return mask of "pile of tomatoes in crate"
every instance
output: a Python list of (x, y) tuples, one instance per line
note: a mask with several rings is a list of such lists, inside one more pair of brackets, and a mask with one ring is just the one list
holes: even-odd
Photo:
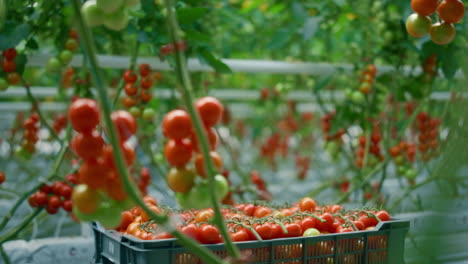
[[(222, 213), (224, 220), (228, 227), (232, 240), (236, 242), (247, 241), (257, 241), (281, 238), (309, 236), (316, 236), (321, 234), (353, 232), (373, 229), (379, 222), (392, 220), (387, 211), (357, 209), (353, 210), (346, 210), (340, 205), (318, 206), (313, 199), (306, 197), (291, 206), (281, 207), (276, 207), (264, 205), (246, 204), (240, 204), (224, 207)], [(179, 231), (203, 244), (214, 244), (223, 242), (218, 228), (211, 223), (215, 212), (210, 208), (199, 210), (189, 210), (177, 211), (158, 206), (156, 200), (148, 196), (143, 199), (153, 212), (158, 213), (165, 211), (175, 219), (180, 219), (176, 225)], [(138, 207), (122, 212), (122, 223), (115, 229), (122, 233), (134, 236), (143, 240), (155, 240), (172, 238), (171, 234), (162, 229), (149, 218), (148, 214)]]

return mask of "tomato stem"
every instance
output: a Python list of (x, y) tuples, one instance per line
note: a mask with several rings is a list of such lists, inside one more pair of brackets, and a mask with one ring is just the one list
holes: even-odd
[[(238, 249), (231, 239), (224, 223), (220, 208), (220, 203), (215, 190), (215, 182), (214, 178), (216, 174), (216, 170), (211, 158), (208, 140), (200, 117), (193, 103), (192, 91), (193, 91), (192, 85), (188, 71), (184, 51), (175, 48), (175, 69), (181, 89), (182, 97), (195, 129), (197, 139), (200, 143), (200, 145), (204, 159), (204, 164), (207, 169), (210, 196), (215, 214), (213, 221), (219, 229), (227, 250), (232, 257), (236, 258), (240, 258), (240, 253)], [(182, 40), (180, 34), (181, 31), (178, 24), (176, 15), (174, 11), (174, 5), (172, 0), (165, 0), (165, 3), (167, 11), (167, 24), (172, 44), (180, 43)]]

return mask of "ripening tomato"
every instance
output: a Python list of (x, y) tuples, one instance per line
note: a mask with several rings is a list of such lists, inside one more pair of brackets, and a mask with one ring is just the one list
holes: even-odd
[(142, 77), (144, 77), (148, 76), (151, 73), (152, 69), (151, 71), (151, 66), (148, 64), (140, 64), (139, 68), (139, 72)]
[(413, 10), (414, 11), (420, 15), (424, 16), (428, 16), (432, 14), (436, 11), (438, 4), (438, 0), (412, 0), (411, 2), (411, 6)]
[(429, 17), (420, 15), (416, 13), (414, 13), (407, 18), (406, 23), (406, 28), (408, 32), (411, 36), (419, 38), (424, 36), (428, 34), (430, 30), (432, 23), (430, 18)]
[(136, 99), (132, 97), (128, 96), (127, 96), (122, 99), (122, 103), (126, 108), (130, 108), (134, 106), (138, 103)]
[(449, 43), (453, 41), (454, 37), (455, 37), (456, 31), (453, 25), (454, 24), (446, 23), (442, 23), (438, 22), (438, 23), (433, 24), (430, 30), (430, 32), (431, 40), (435, 43), (439, 45), (444, 45)]
[(116, 229), (121, 230), (126, 230), (129, 225), (133, 222), (134, 218), (134, 217), (131, 212), (127, 211), (123, 211), (121, 214), (121, 221), (119, 227)]
[(171, 139), (181, 139), (189, 137), (191, 135), (192, 127), (192, 123), (190, 117), (186, 111), (180, 109), (176, 109), (166, 114), (163, 120), (162, 124), (163, 128), (163, 132), (165, 136)]
[(2, 64), (2, 68), (4, 72), (10, 73), (15, 71), (16, 69), (16, 62), (13, 60), (3, 60)]
[[(151, 220), (151, 216), (144, 210), (143, 210), (140, 216), (141, 216), (141, 220), (142, 222), (146, 222), (150, 220)], [(147, 208), (152, 212), (156, 214), (160, 214), (162, 213), (160, 208), (156, 206), (152, 205), (148, 206), (149, 207)]]
[(75, 153), (79, 157), (84, 160), (95, 159), (99, 157), (103, 153), (104, 141), (101, 135), (98, 131), (94, 131), (90, 134), (79, 134), (74, 137), (72, 141), (72, 148)]
[(136, 82), (138, 77), (137, 76), (133, 71), (129, 69), (130, 70), (126, 70), (123, 75), (124, 80), (128, 85), (128, 83), (132, 83), (132, 84)]
[(86, 214), (90, 214), (95, 212), (99, 206), (101, 201), (100, 195), (96, 189), (91, 188), (84, 184), (81, 184), (74, 187), (72, 198), (73, 205), (81, 212)]
[(14, 85), (19, 84), (21, 80), (21, 79), (20, 75), (16, 72), (11, 72), (7, 74), (7, 80), (9, 84)]
[(128, 112), (123, 110), (119, 110), (117, 111), (116, 111), (111, 114), (111, 118), (116, 128), (120, 141), (124, 141), (126, 140), (136, 133), (137, 127), (136, 121), (135, 120), (133, 116)]
[(164, 149), (164, 153), (167, 160), (170, 165), (177, 167), (183, 167), (191, 160), (192, 156), (192, 148), (190, 144), (186, 141), (182, 140), (169, 140), (166, 144)]
[(207, 224), (200, 226), (200, 239), (201, 243), (206, 244), (212, 244), (221, 243), (222, 241), (221, 236), (217, 227), (212, 225)]
[(65, 44), (65, 47), (67, 50), (74, 51), (78, 48), (78, 42), (77, 40), (73, 38), (69, 38), (69, 40), (68, 38)]
[(75, 131), (83, 133), (91, 133), (96, 127), (100, 121), (100, 117), (98, 105), (94, 100), (86, 98), (81, 98), (74, 101), (71, 105), (69, 109), (69, 119)]
[(90, 162), (86, 160), (80, 167), (78, 172), (79, 176), (80, 183), (86, 184), (93, 189), (103, 188), (107, 185), (107, 181), (109, 177), (109, 169), (100, 161), (94, 161)]
[(221, 120), (223, 112), (223, 106), (218, 99), (208, 96), (198, 99), (195, 104), (195, 105), (200, 116), (203, 122), (206, 126), (210, 127), (215, 125)]
[(462, 1), (458, 0), (443, 0), (439, 5), (437, 9), (439, 16), (444, 22), (449, 23), (456, 23), (460, 22), (463, 18), (465, 14), (465, 7)]
[(314, 212), (316, 208), (317, 204), (316, 203), (312, 198), (308, 197), (303, 197), (299, 202), (299, 207), (301, 211), (305, 211)]
[(193, 171), (192, 170), (188, 170), (184, 168), (171, 168), (168, 173), (167, 176), (167, 181), (168, 185), (174, 192), (185, 193), (189, 192), (192, 188), (194, 184), (195, 179), (195, 175)]
[(212, 208), (208, 209), (202, 210), (197, 213), (195, 217), (194, 222), (198, 223), (207, 222), (214, 218), (214, 212)]
[[(199, 174), (202, 178), (206, 178), (206, 174), (205, 163), (204, 158), (202, 154), (198, 154), (196, 157), (195, 162), (195, 166), (198, 176)], [(211, 158), (216, 169), (221, 170), (223, 166), (223, 161), (221, 157), (217, 152), (211, 150), (210, 154)]]

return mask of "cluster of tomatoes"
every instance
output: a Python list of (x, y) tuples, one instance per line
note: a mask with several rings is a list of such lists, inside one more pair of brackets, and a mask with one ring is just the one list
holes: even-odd
[(271, 134), (260, 147), (260, 156), (266, 159), (272, 168), (275, 169), (276, 167), (276, 157), (279, 153), (282, 157), (286, 157), (288, 152), (288, 140), (289, 136), (285, 135), (276, 132)]
[(398, 145), (394, 146), (389, 149), (389, 153), (397, 167), (397, 173), (402, 176), (406, 178), (412, 183), (415, 179), (418, 174), (412, 166), (413, 161), (414, 162), (416, 154), (416, 144), (409, 143), (402, 140)]
[(366, 66), (365, 70), (363, 70), (362, 75), (360, 78), (361, 83), (359, 87), (359, 91), (363, 94), (365, 95), (369, 94), (372, 90), (372, 86), (374, 82), (375, 77), (377, 73), (377, 69), (375, 65), (371, 64), (370, 64)]
[[(176, 193), (179, 204), (187, 208), (198, 207), (207, 207), (210, 198), (206, 199), (209, 195), (208, 184), (206, 180), (207, 174), (205, 166), (204, 156), (201, 153), (197, 137), (195, 133), (190, 115), (185, 110), (179, 109), (171, 111), (164, 116), (162, 124), (163, 135), (169, 140), (165, 143), (164, 154), (167, 161), (172, 166), (167, 175), (167, 182), (169, 187)], [(216, 150), (218, 138), (214, 127), (221, 119), (223, 111), (223, 105), (215, 97), (204, 97), (199, 99), (195, 102), (195, 106), (204, 126), (204, 130), (208, 139), (210, 151), (210, 156), (215, 167), (219, 172), (223, 166), (223, 160)], [(221, 200), (228, 194), (228, 182), (224, 176), (217, 174), (215, 178), (216, 189), (218, 196)], [(189, 163), (193, 160), (194, 169)]]
[(427, 58), (423, 63), (422, 68), (424, 73), (431, 78), (435, 77), (437, 74), (437, 67), (436, 69), (437, 63), (437, 54), (433, 54), (433, 55)]
[(179, 42), (166, 44), (161, 46), (159, 50), (160, 56), (163, 57), (171, 54), (177, 51), (183, 52), (183, 51), (187, 50), (187, 45), (185, 41), (181, 41)]
[[(415, 13), (409, 16), (406, 22), (406, 26), (408, 33), (414, 37), (422, 37), (430, 33), (431, 40), (435, 43), (440, 45), (444, 45), (452, 42), (456, 34), (456, 30), (453, 24), (459, 22), (463, 19), (465, 12), (465, 7), (462, 1), (458, 0), (444, 0), (439, 3), (439, 0), (412, 0), (411, 3), (412, 8)], [(433, 24), (431, 19), (429, 16), (437, 12), (438, 16), (437, 21), (441, 21)]]
[(266, 183), (257, 170), (254, 170), (250, 172), (250, 178), (253, 184), (255, 185), (258, 196), (261, 200), (271, 201), (272, 199), (272, 195), (268, 190), (266, 184)]
[(120, 31), (127, 27), (129, 20), (129, 15), (128, 8), (136, 6), (140, 1), (138, 0), (117, 0), (113, 1), (105, 0), (87, 0), (81, 8), (81, 12), (84, 20), (86, 24), (90, 27), (94, 27), (98, 26), (103, 25), (107, 28), (116, 31)]
[(370, 137), (370, 145), (368, 146), (367, 137), (363, 135), (359, 137), (359, 145), (356, 151), (357, 158), (356, 163), (357, 167), (362, 168), (364, 163), (365, 154), (368, 148), (368, 153), (370, 154), (368, 157), (368, 163), (370, 167), (374, 166), (379, 161), (383, 161), (384, 157), (381, 152), (380, 143), (382, 139), (381, 133), (377, 125), (375, 125)]
[(333, 159), (337, 159), (340, 151), (340, 149), (342, 146), (342, 137), (345, 133), (345, 129), (340, 129), (336, 132), (335, 133), (331, 133), (332, 121), (336, 114), (336, 112), (332, 112), (325, 114), (321, 119), (321, 126), (325, 141), (325, 148), (329, 153), (332, 157)]
[(62, 73), (61, 79), (60, 83), (62, 88), (67, 89), (71, 87), (72, 87), (75, 75), (75, 71), (73, 67), (67, 67)]
[[(231, 239), (236, 242), (266, 240), (291, 237), (314, 236), (322, 234), (351, 232), (374, 229), (379, 222), (392, 220), (387, 211), (367, 210), (344, 210), (341, 205), (318, 206), (313, 199), (307, 197), (302, 199), (291, 207), (279, 209), (263, 205), (245, 204), (238, 204), (233, 207), (222, 208), (223, 217), (227, 225)], [(214, 244), (223, 242), (218, 228), (210, 223), (214, 216), (214, 210), (208, 207), (208, 209), (183, 211), (177, 214), (182, 221), (178, 227), (179, 231), (203, 244)], [(155, 240), (172, 238), (171, 234), (163, 231), (139, 208), (133, 208), (132, 210), (124, 212), (123, 220), (117, 230), (123, 233), (132, 235), (144, 240)], [(152, 211), (158, 213), (162, 211), (153, 199), (145, 196), (145, 201)], [(172, 212), (168, 214), (176, 214)]]
[(311, 165), (311, 157), (307, 155), (304, 155), (296, 154), (295, 159), (296, 169), (297, 167), (298, 173), (297, 178), (301, 180), (304, 180), (306, 177)]
[(123, 75), (123, 79), (125, 82), (124, 91), (126, 95), (122, 100), (123, 105), (128, 108), (130, 113), (136, 118), (141, 117), (145, 120), (149, 122), (153, 120), (155, 115), (155, 111), (149, 107), (143, 109), (144, 105), (148, 103), (152, 98), (152, 94), (151, 90), (150, 90), (154, 83), (154, 78), (160, 78), (159, 75), (151, 75), (152, 71), (150, 65), (146, 64), (141, 64), (139, 67), (139, 75), (140, 73), (139, 84), (137, 74), (131, 69), (125, 71)]
[(432, 157), (437, 156), (437, 151), (439, 143), (438, 139), (439, 137), (439, 128), (441, 121), (437, 118), (431, 118), (427, 112), (420, 112), (417, 117), (416, 122), (417, 127), (420, 133), (418, 137), (418, 148), (421, 153), (421, 157), (423, 161), (427, 161)]
[(21, 79), (20, 75), (16, 72), (17, 65), (16, 64), (15, 59), (17, 56), (17, 50), (14, 48), (10, 48), (3, 51), (1, 61), (2, 65), (0, 73), (0, 91), (4, 91), (8, 89), (9, 85), (15, 85), (19, 83)]
[(6, 174), (2, 171), (0, 171), (0, 184), (3, 184), (6, 180)]
[(52, 127), (55, 133), (59, 133), (66, 127), (68, 120), (66, 115), (64, 114), (58, 114), (54, 119), (53, 125)]
[[(116, 206), (109, 206), (115, 203), (124, 204), (128, 199), (119, 175), (116, 168), (112, 146), (105, 143), (101, 133), (97, 129), (100, 122), (100, 112), (97, 102), (91, 99), (85, 98), (79, 98), (72, 103), (69, 109), (69, 119), (73, 128), (77, 133), (72, 140), (71, 146), (74, 152), (82, 161), (78, 171), (78, 175), (79, 185), (75, 186), (72, 196), (72, 200), (74, 205), (73, 212), (80, 219), (86, 221), (91, 219), (100, 220), (102, 216), (108, 214), (107, 221), (112, 221), (111, 215), (119, 220), (119, 215), (115, 216), (118, 210), (112, 210)], [(128, 112), (121, 110), (111, 113), (111, 119), (117, 131), (120, 148), (123, 154), (127, 168), (134, 163), (136, 156), (134, 148), (129, 144), (128, 139), (136, 133), (136, 121)]]
[(30, 206), (34, 208), (40, 208), (45, 207), (47, 213), (52, 214), (56, 214), (60, 208), (67, 212), (72, 212), (73, 208), (73, 203), (71, 199), (72, 194), (73, 190), (73, 186), (78, 183), (78, 177), (74, 174), (70, 174), (65, 177), (65, 181), (55, 181), (52, 185), (46, 184), (42, 185), (39, 190), (31, 195), (28, 200)]
[[(69, 34), (69, 38), (66, 41), (64, 47), (65, 49), (61, 51), (59, 55), (58, 56), (54, 56), (49, 58), (46, 64), (46, 69), (48, 72), (55, 73), (59, 71), (63, 65), (64, 66), (65, 66), (69, 64), (73, 58), (73, 53), (78, 47), (78, 35), (76, 31), (75, 30), (71, 30)], [(70, 78), (72, 77), (67, 77)]]
[(24, 131), (22, 144), (18, 151), (22, 153), (25, 152), (31, 154), (35, 153), (36, 149), (36, 144), (39, 140), (39, 136), (38, 135), (40, 127), (39, 124), (39, 115), (36, 113), (32, 113), (23, 123)]
[(140, 191), (143, 195), (147, 195), (148, 191), (147, 190), (148, 187), (151, 182), (151, 173), (149, 169), (150, 168), (142, 167), (140, 171), (140, 177), (138, 183), (138, 187)]

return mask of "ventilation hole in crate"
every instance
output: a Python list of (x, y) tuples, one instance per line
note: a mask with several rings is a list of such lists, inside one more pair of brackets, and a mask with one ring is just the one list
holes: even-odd
[(175, 255), (175, 259), (174, 263), (177, 264), (196, 264), (201, 263), (200, 258), (197, 256), (193, 254), (189, 253), (180, 253)]
[(308, 264), (334, 264), (334, 258), (332, 257), (324, 257), (322, 258), (309, 259), (305, 262)]
[(360, 261), (361, 257), (354, 254), (345, 254), (347, 255), (342, 255), (338, 257), (338, 259), (337, 264), (350, 264), (363, 263), (361, 262)]
[(371, 264), (380, 264), (387, 263), (387, 251), (383, 250), (385, 251), (381, 251), (369, 252), (368, 257), (368, 263)]
[(319, 256), (330, 255), (334, 254), (334, 250), (335, 246), (334, 245), (334, 241), (322, 241), (320, 242), (313, 242), (307, 243), (306, 253), (306, 257), (312, 257)]
[(387, 247), (387, 237), (386, 235), (383, 235), (379, 236), (370, 236), (368, 239), (368, 248), (372, 250), (373, 249), (386, 249)]
[(349, 253), (356, 253), (363, 252), (364, 250), (364, 243), (363, 239), (359, 238), (352, 238), (348, 239), (343, 239), (338, 241), (338, 245), (337, 250), (338, 248), (338, 254)]
[(271, 261), (270, 259), (270, 255), (271, 249), (268, 247), (264, 247), (262, 248), (257, 248), (242, 250), (243, 254), (247, 254), (250, 255), (250, 260), (251, 258), (252, 262), (267, 262)]
[(228, 255), (227, 251), (225, 250), (216, 250), (212, 251), (214, 254), (223, 259), (227, 257)]
[[(298, 258), (302, 258), (303, 254), (302, 249), (302, 244), (293, 244), (289, 245), (285, 245), (275, 246), (274, 249), (274, 259), (277, 260), (286, 260)], [(293, 262), (287, 262), (290, 263), (295, 263)]]

